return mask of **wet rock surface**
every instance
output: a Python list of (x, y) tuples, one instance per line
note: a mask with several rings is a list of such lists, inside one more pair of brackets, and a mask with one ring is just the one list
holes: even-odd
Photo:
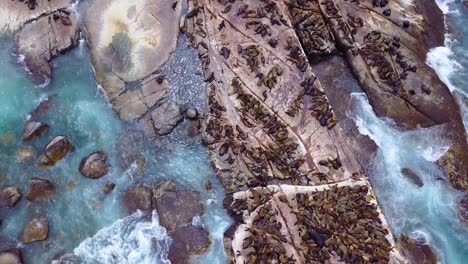
[(108, 171), (110, 166), (107, 162), (107, 155), (105, 152), (101, 151), (97, 151), (82, 159), (79, 168), (80, 173), (84, 176), (93, 179), (97, 179), (105, 175)]
[(8, 208), (11, 208), (15, 206), (20, 200), (22, 196), (22, 192), (20, 188), (19, 187), (7, 186), (9, 187), (4, 187), (0, 189), (0, 206)]
[(431, 247), (423, 242), (414, 240), (409, 237), (403, 234), (400, 238), (401, 245), (405, 254), (412, 263), (431, 264), (438, 263), (437, 258)]
[(26, 123), (23, 133), (23, 140), (26, 141), (32, 140), (36, 138), (40, 137), (44, 135), (48, 132), (49, 128), (50, 127), (46, 124), (36, 121), (32, 120), (28, 120)]
[(26, 195), (26, 199), (33, 202), (40, 202), (49, 201), (53, 195), (55, 191), (55, 185), (50, 181), (46, 179), (35, 177), (34, 177), (29, 180), (28, 189)]
[(72, 150), (73, 146), (69, 140), (65, 137), (61, 136), (58, 136), (54, 138), (45, 146), (44, 151), (45, 160), (52, 164), (52, 165), (64, 158), (70, 150)]
[(24, 56), (24, 62), (33, 75), (35, 82), (42, 84), (52, 77), (51, 60), (60, 54), (78, 45), (79, 35), (79, 28), (76, 14), (71, 9), (61, 9), (40, 17), (32, 23), (25, 24), (15, 35), (15, 44), (16, 52)]
[(132, 212), (140, 209), (150, 215), (152, 210), (157, 210), (161, 226), (165, 227), (173, 241), (170, 248), (169, 257), (172, 263), (189, 263), (189, 259), (193, 256), (202, 254), (207, 250), (211, 243), (208, 232), (204, 227), (192, 226), (193, 217), (204, 215), (204, 209), (200, 200), (200, 196), (196, 191), (182, 190), (178, 189), (173, 181), (167, 180), (155, 184), (143, 183), (138, 183), (128, 188), (124, 195), (123, 200), (126, 207)]
[(12, 249), (0, 250), (0, 263), (5, 264), (23, 264), (23, 260), (22, 255), (20, 249), (16, 248), (10, 248)]
[(47, 218), (40, 216), (42, 217), (33, 218), (25, 227), (21, 236), (21, 240), (23, 243), (27, 243), (46, 240), (48, 237), (49, 227), (49, 223)]
[(457, 207), (459, 214), (460, 218), (465, 222), (468, 223), (468, 195), (466, 195), (459, 199)]
[(16, 152), (16, 158), (17, 162), (22, 163), (28, 163), (33, 162), (36, 158), (37, 154), (35, 149), (33, 147), (29, 146), (22, 146), (18, 148)]

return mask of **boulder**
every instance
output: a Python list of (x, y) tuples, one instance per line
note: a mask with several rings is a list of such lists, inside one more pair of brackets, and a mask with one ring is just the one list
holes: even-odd
[(42, 116), (46, 114), (51, 108), (54, 105), (57, 95), (51, 95), (42, 100), (41, 101), (37, 107), (31, 112), (31, 118), (34, 119)]
[(23, 260), (22, 255), (20, 249), (16, 248), (11, 248), (9, 249), (8, 249), (0, 251), (0, 264), (23, 264)]
[(189, 263), (190, 258), (196, 255), (204, 254), (211, 244), (208, 231), (202, 227), (198, 227), (191, 225), (187, 225), (180, 227), (170, 234), (173, 240), (169, 252), (169, 258), (172, 263)]
[(178, 227), (183, 226), (192, 222), (193, 217), (203, 215), (204, 211), (203, 206), (200, 200), (200, 196), (196, 191), (180, 190), (171, 190), (167, 189), (163, 190), (157, 187), (154, 192), (155, 202), (155, 206), (154, 206), (158, 213), (161, 225), (165, 227), (170, 232), (176, 230)]
[(154, 127), (158, 135), (165, 135), (170, 133), (183, 119), (180, 107), (176, 102), (172, 101), (164, 104), (160, 107), (156, 108), (151, 114), (152, 119)]
[(57, 136), (49, 142), (46, 146), (44, 150), (44, 154), (47, 158), (50, 161), (55, 164), (55, 163), (64, 158), (69, 151), (73, 148), (73, 146), (70, 141), (66, 138), (62, 136)]
[(25, 227), (21, 236), (21, 242), (26, 243), (28, 243), (36, 241), (42, 241), (47, 239), (48, 238), (49, 226), (48, 219), (44, 217), (40, 216), (42, 217), (33, 218)]
[(97, 179), (107, 174), (108, 170), (110, 166), (107, 162), (107, 155), (105, 152), (101, 151), (97, 151), (82, 159), (79, 168), (80, 173), (84, 176), (93, 179)]
[(32, 202), (38, 202), (47, 201), (51, 198), (55, 191), (55, 186), (51, 181), (44, 179), (36, 177), (34, 177), (30, 179), (26, 196), (26, 199)]
[(16, 187), (8, 186), (10, 187), (3, 187), (0, 191), (0, 204), (2, 207), (11, 208), (15, 206), (18, 203), (22, 196), (22, 193), (20, 188)]
[(418, 241), (414, 240), (403, 234), (400, 236), (400, 240), (403, 251), (407, 257), (412, 263), (425, 264), (434, 264), (438, 263), (437, 258), (435, 254), (430, 246), (424, 243), (424, 241)]
[(148, 184), (142, 183), (138, 183), (133, 185), (126, 190), (123, 197), (123, 201), (126, 208), (131, 212), (138, 210), (140, 210), (146, 213), (151, 214), (153, 207), (152, 198), (153, 194), (152, 189)]
[(79, 37), (79, 29), (77, 16), (71, 9), (61, 9), (40, 17), (33, 23), (27, 23), (15, 34), (15, 44), (17, 52), (24, 56), (24, 62), (33, 75), (35, 83), (45, 83), (52, 75), (52, 67), (50, 63), (53, 58), (78, 45)]
[(401, 171), (402, 175), (404, 176), (410, 181), (414, 184), (419, 187), (422, 187), (424, 184), (420, 178), (412, 169), (408, 168), (402, 168)]
[(33, 147), (29, 146), (22, 146), (18, 148), (16, 152), (16, 158), (17, 162), (22, 163), (29, 163), (34, 161), (37, 155), (36, 151)]
[(188, 108), (186, 111), (186, 115), (188, 119), (194, 120), (198, 118), (198, 112), (196, 108)]
[(46, 124), (36, 121), (32, 120), (28, 120), (25, 126), (22, 137), (24, 141), (28, 141), (40, 137), (44, 135), (48, 132), (49, 128), (50, 127)]

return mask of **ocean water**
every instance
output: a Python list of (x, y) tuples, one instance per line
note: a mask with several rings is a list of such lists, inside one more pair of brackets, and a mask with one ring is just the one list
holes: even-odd
[[(368, 173), (376, 194), (394, 233), (398, 238), (402, 233), (407, 234), (416, 239), (421, 239), (434, 248), (440, 263), (449, 264), (457, 264), (468, 263), (468, 226), (460, 221), (457, 214), (457, 200), (464, 194), (453, 189), (447, 181), (445, 176), (434, 163), (449, 147), (451, 143), (444, 140), (444, 126), (440, 126), (412, 131), (403, 131), (399, 129), (389, 120), (377, 118), (364, 93), (354, 93), (351, 98), (348, 114), (356, 123), (361, 133), (369, 136), (379, 147), (377, 154), (370, 163)], [(466, 129), (468, 124), (468, 39), (468, 8), (464, 6), (461, 0), (437, 0), (439, 6), (446, 16), (446, 24), (449, 33), (446, 35), (445, 46), (433, 48), (427, 56), (427, 64), (435, 70), (440, 78), (448, 87), (456, 99), (460, 107)], [(420, 177), (424, 184), (422, 188), (417, 187), (404, 176), (400, 172), (402, 168), (410, 168)]]
[[(27, 263), (50, 263), (54, 257), (65, 255), (62, 259), (72, 263), (124, 263), (128, 264), (147, 263), (168, 263), (167, 254), (171, 239), (159, 222), (155, 211), (151, 220), (146, 219), (139, 213), (128, 215), (121, 202), (122, 192), (133, 183), (140, 181), (154, 182), (159, 180), (172, 179), (182, 188), (191, 189), (200, 192), (205, 208), (205, 214), (197, 219), (197, 224), (205, 225), (209, 232), (212, 244), (207, 253), (193, 261), (204, 264), (208, 258), (211, 263), (226, 263), (226, 258), (222, 245), (223, 234), (231, 221), (222, 207), (224, 193), (213, 172), (206, 149), (201, 143), (200, 138), (189, 138), (186, 132), (187, 122), (182, 123), (172, 136), (166, 138), (163, 146), (142, 145), (137, 151), (142, 153), (146, 161), (146, 167), (140, 176), (133, 174), (134, 165), (125, 170), (120, 167), (119, 149), (122, 149), (121, 135), (128, 131), (133, 131), (135, 126), (121, 122), (116, 116), (96, 84), (87, 49), (83, 45), (54, 60), (54, 76), (50, 82), (42, 86), (34, 86), (27, 71), (21, 62), (21, 57), (14, 54), (11, 36), (3, 36), (0, 42), (0, 185), (19, 186), (25, 194), (29, 178), (35, 176), (45, 178), (55, 183), (56, 192), (51, 201), (46, 203), (30, 203), (24, 197), (14, 209), (0, 209), (0, 246), (10, 245), (20, 247)], [(23, 145), (33, 146), (39, 154), (50, 139), (58, 135), (65, 135), (76, 148), (54, 167), (40, 171), (32, 164), (21, 164), (16, 162), (16, 150)], [(50, 111), (38, 119), (51, 126), (47, 135), (31, 142), (22, 142), (21, 135), (27, 115), (44, 99), (51, 96), (55, 98)], [(80, 159), (97, 150), (108, 152), (111, 169), (107, 175), (97, 180), (86, 179), (78, 172)], [(36, 215), (45, 215), (49, 221), (49, 237), (46, 241), (23, 244), (19, 242), (23, 226)], [(181, 52), (197, 60), (196, 52), (190, 53), (186, 43), (182, 39), (176, 54)], [(184, 98), (182, 103), (203, 108), (203, 100), (194, 97), (193, 102), (188, 98)], [(116, 188), (108, 195), (102, 194), (102, 187), (109, 182), (116, 183)], [(196, 74), (188, 67), (179, 70), (185, 77)], [(181, 80), (176, 77), (168, 78), (174, 90)], [(203, 189), (206, 179), (212, 182), (213, 190), (208, 192)], [(173, 100), (179, 100), (178, 94), (171, 90)], [(203, 93), (195, 93), (202, 98)], [(198, 84), (203, 85), (202, 78)]]

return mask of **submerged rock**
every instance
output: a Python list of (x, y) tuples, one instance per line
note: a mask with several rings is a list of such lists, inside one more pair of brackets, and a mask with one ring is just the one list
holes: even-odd
[(54, 164), (64, 158), (69, 151), (73, 148), (73, 146), (70, 141), (66, 138), (62, 136), (57, 136), (49, 142), (46, 146), (44, 150), (44, 154), (48, 160)]
[(123, 201), (126, 208), (132, 213), (136, 211), (136, 210), (140, 210), (148, 214), (151, 214), (153, 207), (152, 199), (153, 195), (152, 188), (148, 184), (142, 183), (138, 183), (133, 185), (126, 190), (123, 196)]
[(37, 107), (31, 112), (31, 118), (34, 119), (42, 116), (46, 114), (52, 107), (55, 102), (57, 95), (51, 95), (42, 100), (41, 101)]
[(33, 147), (29, 146), (22, 146), (18, 148), (16, 152), (16, 158), (17, 162), (22, 163), (28, 163), (33, 162), (36, 158), (37, 154), (35, 149)]
[(36, 177), (34, 177), (29, 180), (28, 190), (26, 195), (26, 199), (33, 202), (38, 202), (49, 201), (55, 191), (55, 186), (51, 181), (44, 179)]
[(419, 187), (422, 187), (424, 184), (420, 178), (412, 169), (408, 168), (402, 168), (401, 171), (402, 175), (404, 176), (414, 184)]
[(468, 195), (466, 195), (464, 196), (458, 200), (458, 204), (457, 206), (460, 218), (461, 218), (461, 220), (468, 224)]
[(8, 249), (0, 251), (0, 264), (23, 264), (23, 260), (21, 250), (17, 248), (10, 248), (12, 249)]
[(107, 174), (108, 170), (110, 166), (107, 162), (107, 155), (105, 152), (101, 151), (97, 151), (82, 159), (81, 164), (80, 162), (79, 170), (83, 176), (93, 179), (97, 179)]
[(22, 193), (20, 188), (18, 187), (14, 187), (10, 186), (8, 187), (3, 187), (0, 191), (0, 206), (8, 208), (12, 208), (13, 207), (18, 203), (22, 196)]
[(434, 264), (438, 263), (437, 258), (431, 247), (423, 242), (414, 240), (405, 235), (401, 235), (400, 240), (403, 250), (405, 254), (412, 263), (425, 264)]
[(22, 135), (24, 141), (29, 141), (42, 136), (46, 134), (49, 130), (49, 126), (46, 124), (36, 121), (32, 120), (28, 120), (26, 123), (23, 133), (23, 137)]
[(105, 184), (102, 188), (102, 192), (106, 195), (112, 192), (114, 189), (116, 185), (115, 183), (109, 183)]
[(33, 218), (25, 227), (22, 234), (21, 238), (21, 242), (26, 243), (28, 243), (36, 241), (42, 241), (47, 239), (48, 237), (49, 227), (49, 223), (47, 218), (40, 216), (42, 217)]

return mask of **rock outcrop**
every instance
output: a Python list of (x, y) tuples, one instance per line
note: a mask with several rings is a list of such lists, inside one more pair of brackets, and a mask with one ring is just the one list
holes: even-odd
[(201, 254), (205, 252), (211, 244), (207, 230), (204, 227), (192, 225), (193, 218), (202, 216), (204, 211), (199, 194), (193, 191), (183, 190), (179, 190), (172, 181), (164, 181), (156, 184), (142, 183), (138, 183), (128, 188), (124, 194), (123, 198), (124, 204), (130, 212), (141, 210), (150, 215), (153, 209), (158, 212), (159, 219), (161, 226), (165, 227), (173, 241), (170, 248), (169, 257), (172, 263), (188, 263), (192, 256)]
[(148, 136), (152, 138), (169, 133), (180, 120), (181, 114), (173, 105), (165, 100), (167, 85), (163, 75), (158, 73), (162, 65), (168, 60), (170, 55), (175, 49), (179, 31), (179, 23), (182, 5), (152, 0), (127, 1), (121, 0), (107, 0), (103, 1), (91, 0), (81, 5), (85, 15), (84, 21), (86, 40), (90, 49), (92, 61), (96, 74), (97, 81), (103, 88), (114, 109), (123, 121), (138, 120)]
[(56, 11), (42, 15), (32, 22), (27, 23), (15, 34), (15, 45), (17, 53), (24, 56), (24, 62), (33, 75), (34, 81), (41, 84), (50, 79), (52, 75), (51, 60), (55, 57), (78, 45), (79, 37), (79, 28), (76, 14), (69, 9), (60, 9)]
[(108, 171), (110, 166), (107, 162), (107, 155), (105, 152), (101, 151), (97, 151), (82, 159), (79, 168), (80, 173), (84, 176), (93, 179), (97, 179), (105, 175)]
[(42, 241), (47, 239), (48, 237), (49, 227), (49, 223), (47, 218), (40, 216), (42, 217), (33, 218), (25, 227), (21, 236), (21, 242), (25, 243), (29, 243), (37, 241)]
[(8, 187), (4, 187), (0, 189), (0, 206), (8, 208), (11, 208), (15, 206), (20, 200), (22, 196), (21, 188), (17, 187), (9, 186)]
[[(425, 62), (427, 52), (430, 47), (443, 44), (444, 34), (443, 15), (434, 1), (406, 1), (396, 0), (390, 1), (296, 0), (284, 2), (289, 12), (294, 28), (311, 63), (316, 64), (323, 60), (329, 60), (330, 56), (343, 56), (351, 69), (361, 88), (367, 95), (374, 110), (378, 116), (390, 118), (401, 128), (414, 129), (421, 127), (428, 127), (445, 124), (447, 128), (446, 138), (453, 143), (451, 149), (438, 162), (455, 188), (468, 191), (468, 164), (466, 155), (468, 148), (459, 108), (447, 87), (439, 80), (436, 74)], [(340, 89), (340, 97), (333, 100), (341, 100), (340, 104), (347, 104), (350, 90)], [(321, 71), (340, 72), (342, 65), (321, 69)], [(335, 89), (324, 84), (323, 88), (327, 94), (333, 94)], [(319, 75), (327, 75), (323, 72)]]
[(53, 195), (55, 191), (55, 185), (50, 181), (49, 180), (36, 177), (32, 177), (29, 181), (28, 189), (26, 195), (26, 199), (33, 202), (38, 202), (49, 201)]
[(311, 8), (300, 17), (300, 21), (291, 21), (291, 7), (299, 4), (279, 1), (216, 1), (191, 0), (186, 20), (187, 34), (192, 46), (198, 50), (208, 87), (208, 107), (203, 129), (204, 141), (208, 146), (215, 171), (228, 194), (224, 204), (237, 223), (225, 234), (233, 263), (259, 262), (264, 263), (276, 262), (281, 263), (344, 262), (363, 261), (400, 262), (404, 259), (398, 250), (394, 248), (395, 241), (377, 204), (375, 197), (355, 156), (350, 150), (334, 112), (319, 81), (311, 70), (304, 48), (313, 53), (328, 55), (337, 52), (335, 41), (319, 41), (318, 37), (330, 37), (327, 32), (310, 40), (314, 46), (303, 47), (304, 36), (309, 36), (311, 32), (296, 33), (292, 26), (304, 21), (303, 30), (313, 30), (318, 27), (328, 28), (323, 22), (313, 20), (320, 17), (319, 11)]

